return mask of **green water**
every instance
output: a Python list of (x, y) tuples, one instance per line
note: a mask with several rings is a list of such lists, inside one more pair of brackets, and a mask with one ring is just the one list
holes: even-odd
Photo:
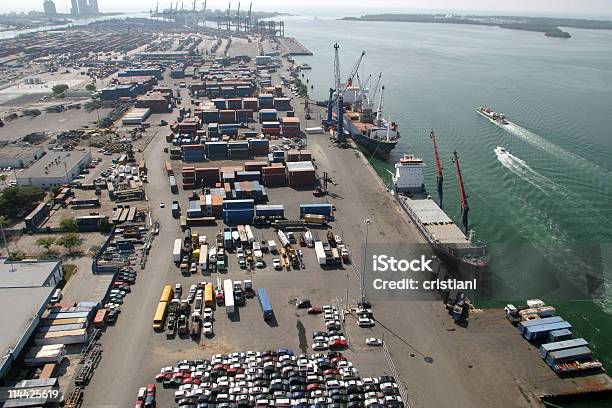
[[(612, 275), (610, 243), (612, 239), (612, 142), (610, 120), (612, 116), (612, 31), (568, 30), (574, 38), (568, 40), (549, 38), (537, 33), (469, 26), (395, 23), (348, 22), (319, 19), (295, 18), (286, 22), (286, 35), (294, 36), (315, 52), (315, 56), (295, 58), (299, 62), (308, 62), (314, 69), (304, 72), (304, 80), (315, 87), (309, 91), (313, 98), (324, 100), (333, 81), (333, 42), (340, 43), (341, 66), (344, 79), (363, 49), (367, 52), (359, 75), (364, 82), (370, 72), (374, 79), (381, 70), (385, 87), (385, 116), (399, 123), (402, 138), (389, 163), (371, 160), (380, 175), (388, 181), (393, 162), (405, 152), (420, 154), (427, 162), (426, 177), (430, 192), (435, 193), (435, 168), (429, 131), (435, 129), (445, 176), (445, 210), (457, 220), (460, 206), (456, 177), (450, 158), (455, 148), (459, 153), (470, 209), (470, 225), (479, 240), (489, 243), (492, 254), (491, 264), (478, 295), (477, 303), (484, 308), (537, 297), (557, 306), (561, 315), (573, 324), (575, 334), (587, 338), (597, 358), (612, 369)], [(506, 114), (515, 125), (504, 129), (475, 114), (476, 107), (486, 105)], [(498, 146), (506, 148), (513, 156), (498, 157), (493, 150)]]

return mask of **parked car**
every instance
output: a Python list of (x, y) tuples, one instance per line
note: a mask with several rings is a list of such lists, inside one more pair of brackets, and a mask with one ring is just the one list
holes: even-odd
[(309, 299), (304, 299), (302, 300), (298, 300), (296, 303), (296, 307), (300, 309), (309, 308), (313, 307), (312, 306), (311, 303)]
[(383, 341), (382, 339), (374, 338), (367, 338), (366, 341), (366, 345), (375, 347), (379, 347), (383, 346)]

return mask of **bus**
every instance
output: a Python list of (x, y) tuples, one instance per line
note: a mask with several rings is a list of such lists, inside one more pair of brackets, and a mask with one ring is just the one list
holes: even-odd
[(161, 302), (161, 300), (158, 304), (155, 314), (153, 322), (153, 330), (157, 331), (161, 331), (163, 330), (164, 322), (166, 315), (167, 307), (168, 303), (166, 302)]
[(210, 282), (205, 285), (204, 294), (204, 302), (206, 307), (212, 307), (214, 303), (213, 286)]
[(273, 318), (274, 314), (272, 307), (269, 301), (268, 297), (264, 288), (259, 288), (258, 291), (258, 297), (259, 301), (262, 311), (264, 320), (269, 320)]
[(169, 303), (173, 296), (173, 289), (171, 285), (165, 285), (163, 288), (162, 294), (160, 300), (160, 302), (164, 302)]

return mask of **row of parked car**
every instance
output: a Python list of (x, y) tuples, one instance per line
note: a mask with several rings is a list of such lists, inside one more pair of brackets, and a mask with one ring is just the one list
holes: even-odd
[(400, 407), (404, 406), (396, 381), (392, 376), (369, 377), (361, 378), (356, 367), (339, 351), (296, 356), (290, 349), (280, 349), (276, 351), (249, 351), (225, 355), (217, 354), (210, 359), (184, 360), (178, 361), (176, 365), (162, 368), (156, 378), (157, 382), (163, 384), (164, 388), (175, 388), (174, 399), (178, 406), (191, 408), (256, 407), (325, 407), (329, 408), (352, 407), (359, 408)]
[(131, 285), (135, 284), (137, 275), (137, 273), (133, 268), (127, 267), (123, 267), (117, 274), (111, 288), (105, 307), (108, 311), (106, 318), (106, 324), (113, 324), (116, 322), (126, 295), (131, 292)]

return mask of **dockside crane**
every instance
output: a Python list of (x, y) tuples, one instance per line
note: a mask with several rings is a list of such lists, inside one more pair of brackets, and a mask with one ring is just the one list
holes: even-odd
[(443, 169), (440, 162), (436, 141), (436, 137), (433, 129), (430, 134), (431, 139), (433, 143), (434, 153), (436, 164), (437, 186), (437, 190), (439, 198), (439, 204), (440, 208), (443, 208), (443, 173), (442, 171)]
[(453, 157), (452, 161), (453, 161), (456, 167), (459, 185), (461, 197), (461, 215), (463, 228), (466, 235), (469, 233), (468, 226), (469, 228), (468, 221), (468, 216), (469, 208), (467, 200), (467, 197), (462, 179), (462, 177), (459, 162), (458, 154), (456, 150), (453, 153)]
[(237, 31), (239, 32), (240, 30), (240, 6), (241, 4), (239, 0), (238, 4), (236, 16)]

